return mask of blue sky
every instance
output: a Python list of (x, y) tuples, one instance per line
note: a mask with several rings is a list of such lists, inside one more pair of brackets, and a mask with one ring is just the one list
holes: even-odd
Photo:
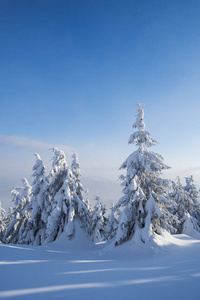
[[(154, 150), (163, 155), (166, 162), (173, 168), (174, 176), (181, 169), (181, 175), (193, 170), (199, 181), (200, 151), (200, 127), (199, 123), (200, 105), (200, 2), (195, 0), (191, 1), (178, 0), (158, 1), (154, 0), (122, 1), (103, 0), (67, 1), (61, 0), (25, 1), (1, 0), (0, 5), (0, 83), (0, 126), (1, 130), (0, 147), (0, 156), (3, 163), (1, 170), (1, 182), (8, 182), (6, 187), (15, 185), (20, 175), (29, 176), (34, 160), (32, 155), (35, 151), (44, 154), (44, 159), (49, 160), (48, 145), (62, 145), (68, 151), (67, 146), (78, 152), (84, 175), (104, 176), (116, 180), (117, 169), (129, 153), (135, 150), (127, 143), (135, 117), (137, 102), (145, 103), (145, 117), (147, 128), (160, 143)], [(69, 149), (68, 158), (72, 154)], [(12, 169), (12, 176), (8, 174)]]

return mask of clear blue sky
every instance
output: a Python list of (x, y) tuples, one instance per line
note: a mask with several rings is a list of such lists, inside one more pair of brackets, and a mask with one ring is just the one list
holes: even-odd
[[(18, 153), (14, 144), (4, 143), (4, 138), (9, 136), (26, 137), (32, 141), (39, 141), (45, 144), (65, 145), (77, 150), (84, 167), (91, 159), (93, 166), (105, 165), (118, 168), (125, 158), (133, 149), (126, 144), (132, 131), (131, 126), (135, 118), (135, 109), (138, 102), (145, 103), (145, 116), (147, 128), (160, 143), (154, 150), (163, 155), (167, 163), (186, 168), (200, 166), (200, 83), (200, 0), (135, 0), (107, 1), (33, 0), (0, 0), (0, 124), (2, 140), (0, 153), (3, 160), (10, 159), (8, 164), (15, 164)], [(22, 144), (20, 151), (26, 151)], [(31, 155), (31, 163), (35, 162)]]

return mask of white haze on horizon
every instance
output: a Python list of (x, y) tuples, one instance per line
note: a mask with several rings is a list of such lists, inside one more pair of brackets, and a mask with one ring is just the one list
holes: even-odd
[[(71, 163), (71, 155), (77, 150), (65, 145), (54, 145), (31, 139), (27, 137), (13, 136), (0, 136), (0, 200), (2, 203), (2, 207), (8, 210), (9, 206), (12, 206), (12, 198), (10, 191), (13, 187), (21, 185), (21, 178), (26, 177), (31, 184), (32, 182), (32, 168), (35, 162), (35, 158), (34, 153), (38, 153), (43, 160), (46, 167), (46, 174), (50, 173), (52, 152), (48, 150), (51, 149), (55, 146), (64, 151), (66, 155), (69, 167)], [(120, 182), (117, 180), (120, 174), (119, 167), (126, 157), (134, 150), (131, 148), (126, 149), (126, 153), (112, 155), (111, 151), (102, 151), (104, 155), (101, 155), (101, 148), (97, 154), (93, 146), (93, 144), (85, 149), (78, 149), (77, 151), (79, 158), (81, 170), (83, 175), (82, 180), (84, 190), (89, 189), (89, 195), (91, 203), (94, 204), (94, 199), (97, 194), (101, 197), (101, 201), (107, 204), (109, 209), (111, 203), (115, 203), (122, 196)], [(193, 174), (196, 186), (199, 186), (200, 180), (200, 166), (193, 166), (189, 167), (187, 164), (180, 166), (174, 162), (171, 157), (169, 166), (172, 167), (168, 170), (165, 170), (164, 177), (173, 180), (175, 180), (177, 176), (180, 176), (182, 182), (184, 185), (184, 178)], [(168, 164), (166, 157), (164, 157), (164, 161)]]

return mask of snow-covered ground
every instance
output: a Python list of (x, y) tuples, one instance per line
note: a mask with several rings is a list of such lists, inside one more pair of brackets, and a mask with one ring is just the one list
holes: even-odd
[(170, 236), (163, 238), (157, 238), (156, 243), (151, 242), (147, 245), (139, 244), (135, 245), (131, 241), (117, 247), (103, 244), (95, 245), (78, 235), (75, 241), (70, 242), (66, 241), (64, 237), (54, 243), (44, 246), (4, 245), (0, 243), (0, 298), (33, 299), (94, 299), (147, 300), (171, 300), (175, 299), (188, 300), (200, 299), (200, 240), (196, 240), (185, 235), (180, 235), (175, 238)]

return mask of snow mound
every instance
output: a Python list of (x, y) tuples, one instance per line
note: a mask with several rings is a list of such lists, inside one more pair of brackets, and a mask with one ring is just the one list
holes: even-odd
[(114, 239), (108, 243), (99, 245), (101, 248), (99, 251), (99, 255), (106, 255), (110, 257), (114, 257), (117, 259), (124, 259), (128, 260), (134, 257), (138, 259), (143, 259), (156, 256), (161, 255), (175, 251), (180, 250), (181, 248), (190, 246), (195, 243), (200, 243), (200, 239), (195, 239), (187, 235), (182, 234), (178, 235), (172, 235), (166, 231), (163, 231), (161, 235), (154, 234), (149, 240), (148, 242), (144, 243), (140, 239), (135, 240), (133, 239), (115, 247), (115, 243)]
[(65, 231), (61, 234), (59, 238), (58, 238), (52, 243), (48, 244), (48, 246), (55, 247), (60, 247), (68, 249), (75, 249), (78, 251), (79, 248), (81, 250), (86, 249), (84, 250), (94, 249), (96, 246), (91, 240), (90, 238), (85, 231), (86, 230), (81, 229), (79, 224), (78, 220), (75, 220), (74, 223), (74, 235), (70, 240), (68, 237), (66, 232)]
[(194, 229), (193, 223), (192, 223), (190, 218), (187, 217), (183, 225), (183, 234), (187, 235), (196, 239), (200, 239), (200, 233)]

